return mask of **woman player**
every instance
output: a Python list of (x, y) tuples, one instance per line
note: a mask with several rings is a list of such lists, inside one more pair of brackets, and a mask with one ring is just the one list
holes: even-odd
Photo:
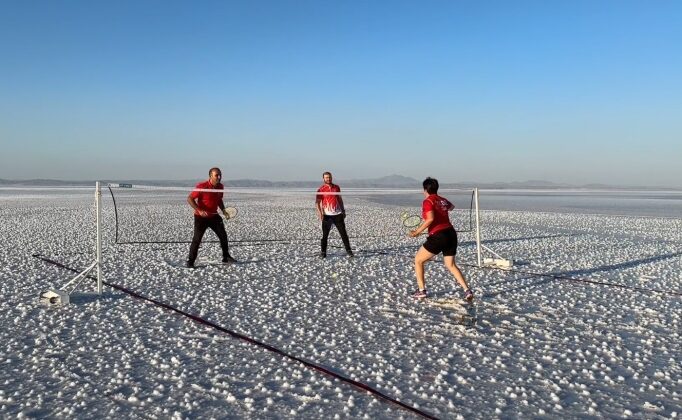
[(423, 223), (416, 229), (409, 232), (409, 236), (415, 237), (421, 234), (424, 230), (428, 229), (428, 238), (415, 255), (415, 272), (419, 289), (413, 294), (413, 298), (422, 299), (427, 297), (424, 276), (424, 263), (442, 251), (445, 265), (465, 292), (464, 297), (470, 303), (474, 297), (473, 293), (455, 261), (458, 242), (457, 234), (449, 219), (448, 212), (455, 207), (452, 203), (437, 194), (439, 186), (437, 179), (427, 177), (423, 182), (423, 193), (425, 198), (422, 204), (422, 213)]

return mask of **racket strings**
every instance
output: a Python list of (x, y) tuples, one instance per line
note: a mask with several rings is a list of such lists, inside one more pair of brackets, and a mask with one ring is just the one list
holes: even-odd
[(224, 213), (228, 219), (236, 218), (238, 211), (235, 207), (226, 207)]

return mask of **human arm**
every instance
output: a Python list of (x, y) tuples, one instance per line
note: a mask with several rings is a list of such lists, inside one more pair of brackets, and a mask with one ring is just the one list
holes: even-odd
[(339, 194), (338, 199), (340, 206), (343, 218), (347, 217), (346, 216), (345, 206), (343, 200), (341, 196)]
[(187, 201), (192, 208), (193, 209), (194, 209), (196, 213), (203, 217), (207, 217), (208, 213), (205, 211), (200, 209), (197, 204), (195, 198), (190, 194), (187, 199)]
[(226, 207), (223, 200), (221, 200), (218, 204), (218, 206), (222, 213), (225, 219), (228, 220), (231, 218), (230, 214), (227, 212)]
[(319, 219), (322, 220), (323, 218), (322, 200), (322, 196), (318, 194), (316, 197), (316, 201), (315, 205), (316, 211), (317, 214)]

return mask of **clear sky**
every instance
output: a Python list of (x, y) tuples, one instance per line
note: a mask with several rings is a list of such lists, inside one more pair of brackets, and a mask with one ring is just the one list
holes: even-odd
[(480, 182), (542, 180), (575, 184), (593, 183), (682, 187), (682, 2), (678, 1), (292, 1), (2, 1), (0, 20), (0, 178), (111, 179), (187, 179), (204, 177), (210, 166), (222, 166), (225, 179), (309, 180), (319, 178), (322, 170), (331, 170), (337, 179), (380, 177), (394, 173), (419, 178), (429, 175), (444, 181)]

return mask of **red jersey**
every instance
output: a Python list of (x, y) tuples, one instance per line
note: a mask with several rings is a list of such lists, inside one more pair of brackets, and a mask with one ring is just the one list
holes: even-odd
[[(317, 201), (321, 200), (323, 213), (325, 215), (329, 215), (331, 216), (340, 214), (344, 212), (342, 202), (339, 195), (318, 194), (316, 197)], [(317, 191), (319, 193), (340, 193), (340, 186), (333, 184), (329, 185), (324, 183)]]
[[(208, 180), (197, 184), (195, 188), (198, 189), (211, 189), (220, 190), (220, 192), (194, 191), (190, 192), (190, 198), (195, 199), (199, 209), (207, 212), (209, 217), (211, 217), (217, 214), (217, 210), (223, 198), (223, 193), (222, 191), (224, 188), (222, 183), (218, 183), (215, 187)], [(195, 210), (194, 215), (200, 216), (197, 210)]]
[(429, 235), (432, 235), (440, 231), (453, 227), (450, 221), (448, 211), (454, 208), (454, 205), (446, 199), (436, 194), (431, 194), (423, 201), (422, 208), (422, 218), (425, 219), (428, 212), (432, 210), (434, 217), (433, 221), (428, 228)]

